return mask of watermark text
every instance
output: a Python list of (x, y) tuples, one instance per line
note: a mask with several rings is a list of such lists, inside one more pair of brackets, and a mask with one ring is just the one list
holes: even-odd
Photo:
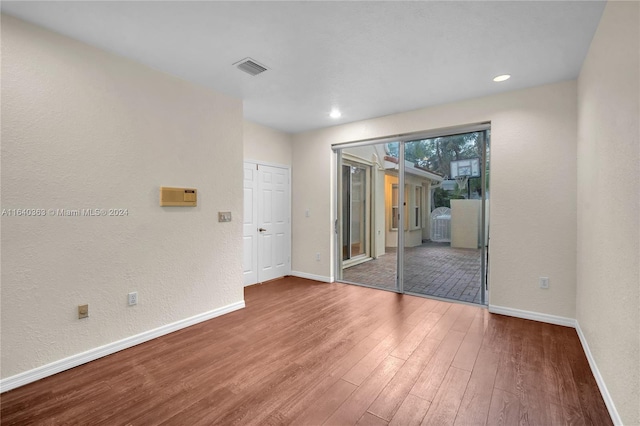
[(78, 209), (60, 208), (4, 208), (0, 211), (2, 217), (81, 217), (118, 217), (129, 216), (129, 210), (125, 208), (82, 208)]

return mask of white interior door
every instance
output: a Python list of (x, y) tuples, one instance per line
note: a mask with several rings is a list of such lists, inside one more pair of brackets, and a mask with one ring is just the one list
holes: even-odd
[(289, 273), (289, 248), (290, 243), (289, 232), (289, 178), (287, 169), (262, 165), (258, 165), (258, 190), (259, 194), (258, 205), (258, 278), (259, 282), (281, 277)]
[(249, 285), (281, 277), (290, 273), (290, 190), (289, 169), (253, 163), (245, 163), (244, 198), (244, 284)]
[(243, 276), (245, 286), (258, 282), (258, 262), (257, 223), (258, 211), (257, 206), (258, 188), (258, 174), (257, 165), (252, 163), (244, 163), (244, 178), (243, 185), (244, 191), (243, 224)]

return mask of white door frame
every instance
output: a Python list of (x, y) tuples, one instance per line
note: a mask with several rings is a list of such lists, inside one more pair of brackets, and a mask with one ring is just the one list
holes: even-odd
[[(258, 174), (256, 172), (252, 203), (255, 207), (251, 213), (252, 226), (243, 224), (243, 240), (251, 239), (252, 243), (250, 249), (252, 254), (243, 253), (244, 261), (251, 260), (252, 264), (248, 269), (246, 264), (243, 268), (244, 285), (247, 286), (262, 282), (259, 266), (260, 262), (258, 246), (258, 210), (261, 206), (258, 188)], [(245, 160), (243, 164), (243, 169), (250, 167), (259, 172), (259, 166), (267, 166), (286, 170), (287, 178), (286, 182), (288, 194), (285, 201), (288, 205), (284, 206), (287, 218), (285, 226), (285, 248), (286, 266), (279, 277), (291, 274), (291, 167), (288, 165), (251, 160)], [(248, 249), (247, 245), (243, 243), (244, 250)]]

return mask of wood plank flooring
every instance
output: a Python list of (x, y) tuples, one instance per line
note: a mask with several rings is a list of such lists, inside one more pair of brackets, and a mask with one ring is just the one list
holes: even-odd
[(0, 417), (2, 424), (165, 425), (538, 425), (583, 424), (606, 425), (612, 424), (574, 329), (490, 314), (485, 309), (341, 284), (327, 284), (291, 277), (244, 289), (247, 308), (185, 329), (0, 395)]

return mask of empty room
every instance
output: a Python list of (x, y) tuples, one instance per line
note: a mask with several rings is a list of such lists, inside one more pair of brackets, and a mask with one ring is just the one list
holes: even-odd
[(1, 139), (0, 424), (211, 425), (640, 425), (640, 1), (300, 1), (102, 2), (80, 1), (6, 1), (1, 3)]

